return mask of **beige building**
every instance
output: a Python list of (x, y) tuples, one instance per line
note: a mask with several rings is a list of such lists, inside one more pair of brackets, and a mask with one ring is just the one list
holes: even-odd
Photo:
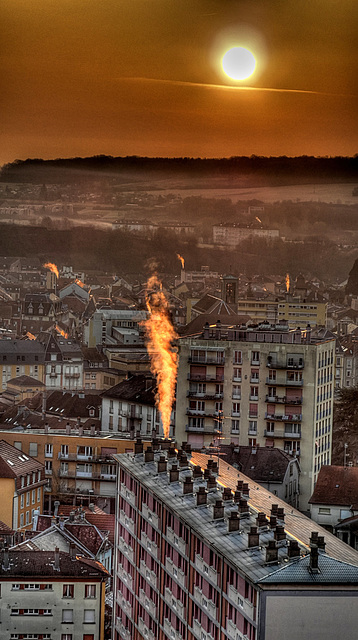
[(47, 481), (44, 475), (44, 465), (34, 459), (3, 439), (0, 443), (0, 475), (1, 487), (0, 520), (14, 530), (31, 527), (34, 511), (43, 509), (44, 487)]
[(287, 325), (272, 326), (263, 324), (256, 328), (240, 328), (206, 325), (199, 335), (180, 339), (176, 411), (176, 425), (175, 434), (177, 442), (188, 441), (194, 449), (218, 443), (257, 446), (276, 446), (299, 458), (301, 470), (300, 495), (299, 504), (301, 509), (308, 510), (308, 504), (320, 467), (331, 461), (335, 339), (325, 337), (325, 331), (319, 340), (310, 330), (290, 330)]

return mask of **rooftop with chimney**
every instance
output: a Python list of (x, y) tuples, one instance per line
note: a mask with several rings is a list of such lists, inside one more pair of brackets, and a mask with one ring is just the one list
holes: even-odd
[(252, 582), (259, 583), (281, 568), (292, 566), (292, 571), (299, 565), (302, 570), (296, 571), (299, 581), (312, 581), (308, 575), (320, 571), (321, 582), (342, 582), (348, 571), (352, 581), (358, 584), (358, 552), (348, 546), (314, 522), (224, 461), (209, 456), (201, 453), (191, 453), (188, 445), (176, 452), (173, 442), (169, 447), (169, 441), (153, 440), (152, 446), (143, 453), (143, 446), (139, 440), (136, 445), (134, 454), (128, 453), (114, 456), (121, 468), (128, 472), (171, 510), (202, 539), (231, 564), (235, 564)]
[(6, 578), (39, 579), (39, 580), (58, 575), (72, 577), (86, 577), (90, 579), (103, 578), (107, 577), (108, 573), (101, 563), (90, 558), (79, 557), (77, 556), (73, 557), (68, 553), (62, 552), (57, 549), (50, 551), (20, 551), (16, 549), (3, 549), (0, 556), (0, 577), (2, 581)]

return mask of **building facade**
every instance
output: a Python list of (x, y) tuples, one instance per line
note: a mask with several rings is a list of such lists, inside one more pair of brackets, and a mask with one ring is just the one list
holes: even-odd
[[(285, 504), (225, 463), (220, 463), (221, 472), (210, 457), (194, 453), (190, 462), (183, 451), (176, 453), (173, 446), (157, 451), (158, 443), (143, 454), (141, 442), (137, 442), (134, 455), (115, 456), (119, 467), (118, 477), (115, 568), (114, 573), (114, 640), (285, 640), (289, 628), (290, 637), (301, 640), (334, 639), (343, 629), (348, 638), (354, 636), (358, 613), (355, 603), (358, 592), (358, 554), (328, 533), (325, 542), (318, 526), (297, 511), (290, 508), (285, 516)], [(320, 596), (320, 611), (315, 610), (316, 596)], [(292, 608), (292, 633), (287, 621)]]
[(257, 327), (227, 328), (218, 325), (211, 328), (207, 325), (198, 337), (188, 337), (180, 339), (175, 437), (178, 442), (188, 441), (193, 448), (199, 449), (204, 446), (232, 443), (253, 446), (275, 446), (299, 457), (301, 469), (300, 508), (306, 510), (321, 464), (330, 464), (332, 443), (333, 389), (335, 339), (317, 341), (310, 330), (289, 330), (287, 325), (262, 324)]

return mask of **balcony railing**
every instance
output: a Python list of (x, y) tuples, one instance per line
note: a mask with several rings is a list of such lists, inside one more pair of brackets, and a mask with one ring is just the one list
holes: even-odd
[(193, 381), (215, 382), (223, 382), (224, 380), (224, 375), (210, 375), (205, 373), (201, 374), (194, 374), (191, 373), (187, 374), (187, 379)]
[(224, 395), (223, 393), (217, 393), (213, 394), (207, 393), (200, 393), (195, 391), (189, 390), (186, 395), (187, 397), (196, 398), (204, 400), (219, 400), (223, 399)]
[(301, 432), (292, 433), (284, 430), (279, 430), (275, 429), (274, 431), (270, 431), (266, 429), (264, 431), (264, 437), (275, 438), (298, 439), (302, 438), (301, 437)]
[(205, 424), (205, 422), (203, 426), (198, 426), (186, 425), (185, 430), (187, 432), (209, 434), (214, 434), (218, 433), (218, 425), (216, 424)]
[(297, 422), (301, 422), (302, 420), (302, 414), (270, 414), (266, 412), (265, 415), (265, 419), (272, 421)]
[(267, 367), (273, 369), (282, 369), (299, 370), (304, 368), (304, 363), (302, 359), (295, 361), (278, 362), (273, 359), (271, 360), (268, 359), (267, 363)]
[(284, 379), (273, 379), (267, 376), (266, 381), (266, 385), (275, 386), (302, 386), (303, 384), (303, 379), (298, 379), (300, 380), (286, 378)]
[(275, 395), (275, 396), (266, 395), (265, 401), (271, 403), (273, 403), (278, 404), (278, 403), (290, 405), (298, 405), (302, 404), (302, 397), (297, 397), (293, 398), (285, 396), (279, 396)]
[(225, 358), (218, 358), (207, 356), (189, 356), (188, 359), (188, 363), (199, 364), (207, 364), (220, 365), (224, 365), (225, 363)]

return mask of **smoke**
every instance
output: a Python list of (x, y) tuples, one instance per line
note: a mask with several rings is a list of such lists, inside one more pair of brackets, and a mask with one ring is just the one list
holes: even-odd
[(177, 257), (181, 263), (182, 270), (183, 269), (185, 268), (185, 262), (183, 257), (178, 253), (177, 252)]
[(57, 279), (59, 278), (59, 272), (57, 266), (53, 263), (48, 262), (48, 263), (43, 264), (43, 267), (48, 269), (56, 275)]
[(149, 313), (148, 318), (142, 324), (145, 330), (147, 350), (151, 361), (151, 371), (155, 375), (157, 383), (156, 405), (160, 413), (165, 437), (169, 438), (171, 413), (175, 397), (175, 391), (178, 363), (178, 354), (173, 348), (173, 341), (178, 337), (170, 319), (168, 302), (162, 290), (162, 284), (154, 274), (148, 280), (146, 286), (146, 302)]

